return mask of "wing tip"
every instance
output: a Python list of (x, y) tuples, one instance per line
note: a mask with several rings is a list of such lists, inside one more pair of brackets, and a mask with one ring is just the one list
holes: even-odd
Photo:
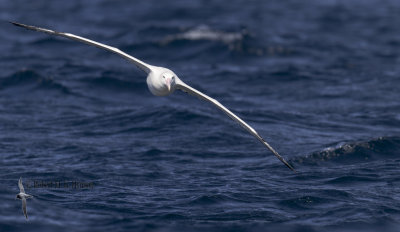
[(24, 25), (24, 24), (13, 21), (7, 21), (10, 23), (16, 26), (20, 27), (24, 27), (24, 28), (28, 25)]
[(289, 164), (283, 157), (278, 154), (279, 153), (274, 152), (274, 155), (284, 164), (291, 170), (295, 173), (297, 173), (297, 172), (292, 165)]
[(283, 163), (290, 169), (295, 173), (297, 173), (297, 172), (292, 165), (289, 164), (283, 157), (276, 153), (274, 153), (282, 163)]
[(24, 28), (29, 30), (42, 32), (50, 34), (62, 35), (64, 33), (56, 31), (55, 31), (48, 29), (43, 28), (34, 26), (21, 23), (13, 21), (7, 21), (10, 23), (16, 26)]
[(22, 23), (21, 23), (13, 21), (7, 21), (10, 23), (14, 25), (14, 26), (21, 27), (25, 28), (30, 29), (30, 27), (33, 27)]
[(14, 25), (15, 26), (21, 27), (27, 29), (31, 30), (35, 30), (38, 28), (33, 26), (28, 25), (13, 21), (7, 21), (10, 23)]
[(284, 161), (283, 163), (290, 169), (295, 173), (297, 174), (297, 172), (294, 168), (294, 167), (289, 164), (288, 162)]
[(297, 173), (297, 172), (292, 165), (291, 165), (280, 155), (271, 147), (270, 148), (271, 150), (276, 157), (284, 164), (295, 173)]
[(260, 137), (262, 142), (276, 157), (284, 164), (295, 173), (297, 173), (297, 171), (280, 155), (279, 154), (279, 153), (274, 150), (264, 139)]

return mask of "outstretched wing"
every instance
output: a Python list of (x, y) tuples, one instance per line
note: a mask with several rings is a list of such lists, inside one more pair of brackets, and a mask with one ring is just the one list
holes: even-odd
[(21, 193), (25, 193), (24, 188), (22, 182), (22, 178), (20, 177), (18, 184), (19, 188)]
[(28, 219), (27, 212), (26, 204), (26, 200), (23, 196), (22, 201), (22, 209), (24, 214), (26, 218), (27, 219)]
[(59, 32), (47, 29), (19, 23), (15, 22), (9, 22), (17, 26), (25, 28), (31, 30), (47, 33), (49, 34), (63, 37), (94, 46), (117, 54), (123, 57), (133, 63), (139, 68), (148, 74), (151, 70), (151, 65), (148, 64), (138, 59), (123, 52), (117, 48), (106, 45), (92, 40), (68, 33)]
[(246, 130), (255, 137), (265, 146), (282, 162), (289, 168), (293, 171), (296, 172), (294, 168), (281, 156), (257, 133), (254, 129), (236, 115), (229, 110), (216, 100), (212, 98), (193, 88), (179, 80), (176, 84), (177, 89), (179, 89), (192, 95), (212, 103), (213, 104), (222, 111), (230, 117), (230, 118), (238, 123)]

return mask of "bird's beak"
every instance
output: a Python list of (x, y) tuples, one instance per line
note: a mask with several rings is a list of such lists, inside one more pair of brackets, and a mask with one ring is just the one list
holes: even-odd
[(171, 89), (171, 78), (166, 78), (166, 84), (169, 92)]

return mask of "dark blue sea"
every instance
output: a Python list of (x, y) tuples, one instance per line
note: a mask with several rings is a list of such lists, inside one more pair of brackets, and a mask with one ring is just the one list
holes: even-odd
[[(88, 1), (0, 0), (0, 231), (250, 231), (400, 231), (400, 2), (396, 0), (345, 0), (269, 1), (231, 0), (156, 1), (100, 0)], [(170, 68), (186, 83), (218, 100), (252, 126), (296, 169), (297, 173), (292, 172), (256, 139), (212, 105), (179, 91), (167, 97), (154, 97), (147, 88), (146, 74), (122, 58), (103, 50), (73, 41), (15, 27), (7, 21), (15, 21), (79, 35), (116, 47), (150, 64)], [(24, 217), (20, 200), (15, 200), (20, 176), (27, 192), (35, 197), (27, 201), (28, 221)]]

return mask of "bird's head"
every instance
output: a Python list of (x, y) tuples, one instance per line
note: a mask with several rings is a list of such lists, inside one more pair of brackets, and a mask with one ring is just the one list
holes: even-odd
[(150, 73), (149, 74), (147, 78), (147, 82), (149, 89), (154, 95), (159, 96), (165, 96), (170, 94), (174, 92), (178, 78), (175, 73), (168, 69), (162, 68), (157, 68), (159, 69), (155, 69)]
[(15, 199), (21, 199), (20, 194), (17, 194)]

